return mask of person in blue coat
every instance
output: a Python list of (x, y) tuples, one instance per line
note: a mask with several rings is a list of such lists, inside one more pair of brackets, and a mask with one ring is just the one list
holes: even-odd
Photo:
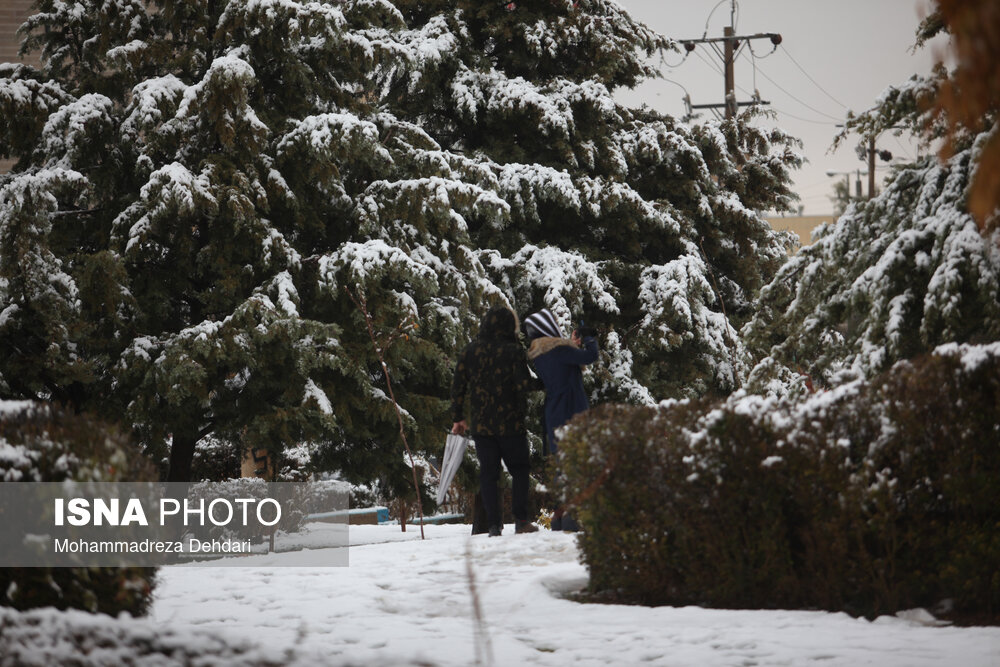
[[(544, 418), (546, 434), (546, 453), (555, 453), (559, 447), (555, 431), (575, 415), (588, 409), (589, 403), (583, 384), (582, 367), (597, 361), (599, 352), (594, 329), (581, 328), (573, 332), (572, 338), (565, 338), (556, 320), (548, 309), (543, 309), (525, 319), (525, 332), (530, 343), (528, 355), (545, 387)], [(570, 517), (557, 511), (552, 523), (553, 530), (576, 530), (576, 524)]]

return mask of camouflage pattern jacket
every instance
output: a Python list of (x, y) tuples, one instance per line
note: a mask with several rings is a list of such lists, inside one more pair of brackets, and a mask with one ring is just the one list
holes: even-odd
[(515, 316), (507, 307), (498, 306), (491, 309), (483, 318), (477, 338), (465, 348), (456, 365), (451, 390), (451, 410), (454, 423), (465, 419), (465, 398), (469, 396), (470, 430), (472, 435), (507, 436), (526, 434), (527, 393), (536, 388), (537, 381), (531, 377), (524, 348), (517, 340)]

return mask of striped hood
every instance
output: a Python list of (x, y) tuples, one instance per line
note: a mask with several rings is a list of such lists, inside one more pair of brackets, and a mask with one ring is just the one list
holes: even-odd
[(541, 337), (558, 338), (564, 338), (564, 335), (553, 315), (547, 308), (545, 308), (529, 316), (525, 320), (525, 331), (529, 339), (533, 339)]

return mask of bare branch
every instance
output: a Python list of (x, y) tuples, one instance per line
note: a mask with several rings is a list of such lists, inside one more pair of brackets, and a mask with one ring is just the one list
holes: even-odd
[[(367, 330), (377, 357), (381, 365), (390, 398), (392, 402), (396, 413), (400, 435), (409, 458), (416, 498), (416, 502), (420, 523), (421, 539), (425, 539), (424, 530), (424, 521), (420, 491), (413, 455), (406, 436), (400, 407), (395, 398), (388, 367), (384, 359), (383, 348), (379, 345), (370, 313), (367, 308), (365, 296), (358, 287), (356, 295), (345, 285), (344, 290), (362, 314), (365, 319)], [(402, 524), (402, 530), (405, 531), (405, 520)], [(390, 336), (389, 343), (394, 339)]]

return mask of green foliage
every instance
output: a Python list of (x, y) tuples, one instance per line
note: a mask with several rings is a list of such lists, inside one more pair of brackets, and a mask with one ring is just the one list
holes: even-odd
[(903, 362), (868, 383), (858, 381), (800, 402), (738, 394), (722, 402), (698, 401), (670, 402), (656, 409), (605, 405), (575, 419), (559, 446), (566, 483), (561, 493), (573, 503), (585, 530), (579, 541), (593, 592), (602, 598), (633, 603), (763, 608), (821, 608), (871, 616), (953, 599), (957, 613), (996, 613), (1000, 597), (995, 565), (1000, 559), (996, 530), (1000, 516), (1000, 345), (946, 346), (913, 362)]
[[(752, 355), (770, 368), (754, 372), (758, 381), (792, 371), (810, 376), (820, 386), (831, 386), (858, 377), (871, 377), (900, 360), (928, 352), (944, 343), (984, 343), (1000, 339), (1000, 237), (995, 229), (980, 229), (968, 206), (979, 173), (993, 173), (984, 160), (994, 136), (992, 112), (971, 124), (935, 109), (950, 75), (941, 63), (927, 76), (914, 76), (902, 84), (888, 87), (871, 109), (849, 118), (833, 145), (840, 146), (851, 132), (859, 137), (858, 155), (864, 155), (871, 139), (888, 132), (920, 136), (928, 148), (947, 137), (949, 149), (941, 158), (927, 157), (894, 167), (883, 192), (865, 202), (852, 201), (840, 183), (837, 187), (838, 220), (815, 231), (812, 244), (795, 255), (760, 292), (759, 309), (742, 333)], [(946, 27), (937, 7), (918, 29), (918, 47)], [(787, 367), (775, 375), (778, 364)]]
[(0, 582), (6, 592), (0, 600), (0, 606), (11, 607), (20, 611), (43, 607), (53, 607), (60, 610), (73, 609), (116, 616), (123, 612), (136, 616), (142, 616), (149, 612), (155, 580), (155, 568), (145, 567), (89, 567), (53, 568), (34, 567), (30, 568), (0, 568)]
[(814, 242), (791, 258), (761, 292), (759, 312), (742, 332), (751, 350), (761, 358), (770, 357), (784, 365), (812, 376), (820, 384), (833, 385), (853, 377), (869, 377), (890, 367), (894, 362), (928, 352), (945, 342), (982, 343), (1000, 339), (1000, 256), (996, 251), (999, 234), (981, 235), (964, 202), (971, 176), (977, 168), (978, 151), (986, 135), (942, 165), (933, 158), (900, 168), (881, 195), (851, 208), (839, 220), (814, 232)]
[[(132, 481), (155, 481), (155, 470), (129, 440), (117, 431), (92, 419), (38, 404), (0, 402), (0, 477), (5, 483), (78, 481), (95, 482)], [(38, 568), (0, 568), (0, 606), (9, 606), (20, 610), (49, 606), (61, 609), (73, 608), (115, 616), (124, 611), (136, 616), (145, 614), (151, 602), (156, 569), (147, 567)]]
[[(41, 51), (41, 65), (0, 67), (0, 153), (17, 158), (15, 171), (0, 178), (0, 335), (15, 353), (0, 359), (0, 396), (58, 402), (129, 427), (154, 459), (170, 458), (170, 477), (187, 478), (197, 443), (208, 437), (274, 453), (305, 444), (316, 468), (341, 471), (346, 479), (399, 493), (408, 475), (386, 379), (391, 379), (414, 451), (440, 452), (452, 363), (490, 305), (503, 301), (521, 314), (549, 306), (566, 329), (580, 317), (606, 331), (606, 372), (594, 375), (594, 391), (648, 404), (661, 397), (724, 393), (739, 384), (748, 367), (734, 330), (752, 316), (755, 294), (785, 259), (784, 242), (755, 211), (789, 207), (788, 171), (801, 162), (791, 136), (754, 128), (748, 116), (690, 129), (657, 112), (621, 107), (612, 92), (654, 74), (648, 57), (674, 46), (607, 0), (519, 3), (515, 12), (497, 3), (361, 0), (320, 2), (80, 0), (74, 4), (43, 0), (24, 29), (26, 51)], [(381, 365), (346, 288), (367, 299), (386, 364)]]

